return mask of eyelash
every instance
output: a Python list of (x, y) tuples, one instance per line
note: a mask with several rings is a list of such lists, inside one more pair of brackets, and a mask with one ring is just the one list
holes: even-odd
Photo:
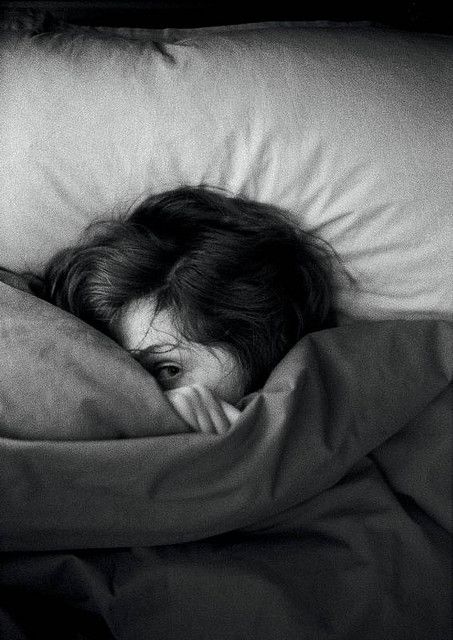
[[(170, 362), (151, 362), (148, 358), (140, 357), (141, 355), (139, 351), (135, 356), (140, 363), (150, 374), (154, 376), (159, 384), (165, 388), (172, 388), (172, 380), (177, 380), (183, 372), (183, 368), (181, 364), (169, 361)], [(177, 374), (167, 379), (162, 380), (162, 376), (159, 375), (161, 371), (172, 367), (178, 370)]]
[[(167, 383), (172, 381), (178, 379), (182, 372), (182, 368), (180, 365), (173, 363), (164, 363), (156, 365), (150, 367), (152, 373), (161, 384), (167, 382)], [(170, 376), (170, 378), (165, 380), (159, 380), (161, 372), (170, 369), (176, 369), (177, 373), (173, 376)]]

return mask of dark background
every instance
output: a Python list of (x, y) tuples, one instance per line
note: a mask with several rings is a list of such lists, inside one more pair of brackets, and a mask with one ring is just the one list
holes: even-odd
[(325, 2), (314, 0), (307, 2), (292, 0), (276, 0), (272, 3), (243, 0), (208, 1), (204, 0), (42, 0), (0, 0), (0, 11), (5, 12), (12, 9), (35, 9), (47, 10), (57, 18), (78, 24), (159, 28), (166, 27), (191, 27), (266, 21), (296, 21), (317, 20), (338, 22), (365, 21), (371, 23), (405, 30), (444, 33), (453, 33), (453, 22), (448, 9), (450, 3), (433, 0), (362, 2), (335, 1)]

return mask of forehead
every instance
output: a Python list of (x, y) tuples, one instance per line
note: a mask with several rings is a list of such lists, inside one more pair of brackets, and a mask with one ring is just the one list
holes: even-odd
[(175, 326), (170, 313), (166, 310), (162, 310), (156, 313), (156, 301), (151, 297), (146, 297), (132, 302), (122, 311), (117, 326), (117, 336), (124, 348), (128, 350), (145, 349), (150, 346), (163, 347), (176, 347), (182, 342), (182, 338)]
[(117, 338), (124, 348), (130, 351), (143, 351), (152, 348), (146, 356), (158, 361), (167, 353), (171, 359), (175, 358), (178, 364), (182, 363), (184, 374), (184, 385), (202, 384), (217, 392), (222, 398), (229, 402), (237, 402), (245, 391), (245, 378), (243, 369), (237, 358), (226, 349), (220, 346), (208, 347), (198, 343), (185, 340), (180, 334), (175, 326), (171, 312), (163, 310), (156, 313), (156, 303), (151, 297), (135, 301), (126, 307), (119, 318), (115, 332)]

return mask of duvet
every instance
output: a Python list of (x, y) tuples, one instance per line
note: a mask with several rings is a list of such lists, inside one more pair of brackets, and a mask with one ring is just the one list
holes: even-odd
[(196, 434), (176, 415), (150, 375), (117, 345), (71, 316), (8, 284), (0, 284), (0, 335), (2, 354), (0, 377), (0, 635), (1, 639), (118, 640), (342, 640), (445, 640), (451, 636), (452, 432), (451, 364), (453, 329), (451, 322), (430, 320), (365, 322), (311, 334), (298, 343), (272, 373), (263, 390), (244, 398), (241, 416), (226, 435)]

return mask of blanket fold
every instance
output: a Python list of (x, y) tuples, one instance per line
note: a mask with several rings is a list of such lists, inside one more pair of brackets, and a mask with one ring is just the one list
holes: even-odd
[[(419, 480), (415, 460), (429, 462), (429, 468), (420, 473), (438, 489), (448, 466), (442, 448), (447, 446), (450, 402), (447, 393), (451, 372), (448, 354), (452, 339), (452, 326), (441, 321), (387, 322), (367, 323), (312, 334), (301, 340), (273, 372), (263, 390), (250, 396), (239, 420), (226, 435), (207, 435), (188, 432), (140, 437), (105, 439), (108, 423), (102, 424), (102, 413), (97, 412), (102, 440), (56, 440), (54, 427), (51, 440), (4, 438), (0, 441), (2, 464), (0, 475), (2, 510), (0, 517), (0, 548), (7, 550), (30, 550), (172, 544), (196, 540), (249, 526), (304, 503), (339, 483), (364, 457), (374, 452), (391, 485), (402, 469), (408, 467), (411, 486)], [(441, 511), (438, 497), (425, 506), (446, 527), (450, 517)], [(163, 394), (150, 384), (157, 404)], [(408, 442), (417, 444), (417, 450), (406, 451)]]
[(309, 335), (297, 344), (275, 369), (262, 390), (244, 399), (241, 416), (226, 435), (194, 434), (170, 407), (153, 378), (119, 347), (79, 321), (23, 292), (0, 284), (0, 336), (2, 352), (0, 390), (0, 636), (20, 640), (73, 638), (95, 640), (232, 640), (247, 638), (263, 640), (313, 638), (320, 640), (445, 640), (451, 635), (452, 513), (452, 400), (451, 393), (453, 325), (440, 321), (392, 321), (356, 324)]

